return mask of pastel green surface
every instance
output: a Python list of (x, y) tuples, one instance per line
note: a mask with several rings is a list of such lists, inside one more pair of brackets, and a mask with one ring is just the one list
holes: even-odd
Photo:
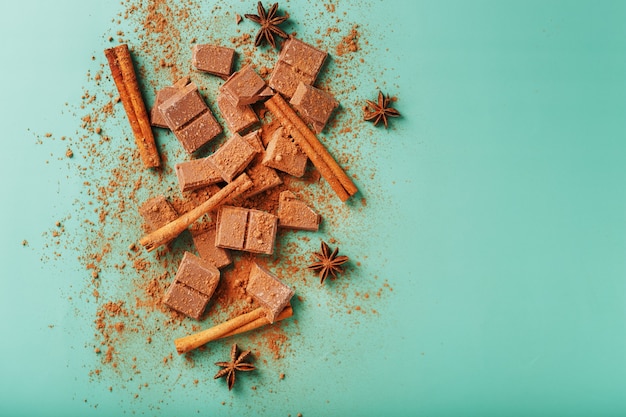
[[(84, 177), (65, 156), (66, 144), (59, 138), (79, 135), (81, 95), (111, 92), (110, 80), (97, 87), (84, 74), (100, 70), (109, 36), (117, 37), (119, 15), (126, 7), (117, 2), (31, 1), (0, 4), (3, 145), (0, 168), (4, 181), (0, 239), (3, 268), (0, 281), (0, 415), (256, 415), (419, 415), (436, 416), (469, 415), (626, 415), (626, 170), (626, 30), (626, 2), (379, 1), (337, 2), (335, 16), (321, 4), (297, 0), (282, 4), (296, 22), (315, 22), (316, 28), (331, 24), (336, 15), (360, 25), (367, 59), (351, 73), (357, 90), (342, 93), (342, 106), (359, 114), (363, 98), (374, 99), (378, 87), (398, 97), (396, 106), (404, 117), (393, 121), (390, 131), (365, 125), (342, 152), (355, 155), (352, 168), (368, 205), (335, 203), (339, 214), (310, 244), (333, 235), (356, 262), (345, 279), (351, 293), (389, 285), (382, 296), (365, 304), (379, 313), (347, 313), (335, 298), (342, 279), (320, 288), (312, 278), (298, 288), (307, 298), (297, 306), (298, 326), (288, 328), (290, 348), (283, 358), (240, 378), (241, 388), (230, 393), (220, 381), (213, 381), (214, 362), (228, 357), (226, 342), (195, 358), (195, 368), (176, 355), (168, 367), (142, 367), (142, 375), (105, 371), (99, 378), (92, 374), (102, 360), (93, 353), (96, 302), (86, 295), (86, 271), (72, 248), (56, 248), (50, 233), (60, 219), (74, 241), (88, 238), (83, 221), (89, 216), (75, 208), (90, 197), (81, 192)], [(170, 338), (158, 337), (138, 358), (157, 361), (173, 351)], [(213, 10), (211, 1), (198, 10), (210, 17), (226, 11), (245, 13), (254, 10), (253, 2), (234, 2)], [(111, 136), (129, 135), (125, 116), (119, 110), (109, 125)], [(126, 291), (126, 284), (105, 271), (102, 284), (113, 294)], [(137, 229), (119, 232), (113, 246), (125, 247), (137, 238)], [(302, 25), (294, 27), (305, 41), (316, 29)], [(157, 326), (160, 318), (154, 314), (145, 323)], [(242, 22), (240, 30), (253, 32), (253, 26)], [(130, 30), (125, 34), (130, 43), (138, 36)], [(284, 370), (287, 378), (279, 381), (276, 369)], [(363, 299), (350, 295), (355, 306)]]

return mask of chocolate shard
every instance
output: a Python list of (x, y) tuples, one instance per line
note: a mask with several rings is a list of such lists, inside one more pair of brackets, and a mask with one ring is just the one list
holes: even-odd
[(243, 137), (258, 153), (245, 171), (250, 178), (253, 184), (251, 188), (240, 196), (237, 200), (241, 201), (251, 197), (281, 184), (282, 180), (275, 170), (262, 164), (262, 161), (265, 155), (265, 150), (260, 136), (260, 130), (256, 130), (251, 132)]
[(238, 133), (251, 127), (260, 120), (250, 105), (245, 105), (237, 106), (232, 103), (230, 99), (223, 94), (219, 93), (217, 99), (217, 104), (229, 130), (233, 133)]
[(158, 106), (168, 126), (173, 132), (185, 150), (189, 153), (194, 152), (213, 139), (222, 132), (222, 128), (217, 121), (201, 96), (195, 84), (189, 83), (164, 102)]
[(164, 128), (168, 128), (167, 122), (158, 107), (177, 93), (180, 90), (186, 86), (190, 82), (190, 78), (187, 76), (182, 78), (175, 83), (171, 86), (167, 86), (156, 92), (156, 96), (155, 103), (151, 110), (150, 116), (152, 125), (158, 127)]
[(264, 165), (287, 173), (296, 177), (300, 177), (304, 175), (308, 158), (304, 152), (295, 144), (291, 138), (286, 136), (283, 128), (279, 127), (273, 134), (267, 146), (263, 162)]
[(272, 273), (255, 263), (252, 267), (246, 289), (246, 292), (254, 298), (266, 312), (266, 316), (272, 324), (281, 312), (288, 304), (295, 292), (281, 281)]
[(251, 145), (238, 134), (235, 133), (232, 137), (218, 149), (215, 153), (208, 157), (209, 162), (220, 174), (225, 181), (230, 182), (239, 174), (244, 171), (247, 166), (254, 158), (257, 152)]
[(301, 82), (307, 85), (313, 85), (320, 71), (327, 56), (327, 53), (291, 36), (283, 45), (280, 55), (268, 82), (269, 86), (286, 97), (291, 98), (295, 92), (299, 83)]
[(197, 44), (192, 47), (192, 64), (196, 69), (221, 77), (225, 79), (231, 75), (235, 54), (235, 49), (215, 45), (205, 44)]
[(321, 220), (321, 216), (311, 209), (306, 203), (299, 199), (290, 191), (284, 191), (279, 194), (278, 223), (279, 227), (284, 228), (312, 231), (318, 231)]
[(231, 206), (222, 206), (218, 213), (216, 231), (216, 246), (218, 247), (267, 254), (272, 254), (275, 242), (278, 220), (277, 216), (263, 211)]
[(246, 251), (265, 254), (271, 254), (273, 253), (277, 230), (278, 218), (273, 214), (258, 210), (250, 210), (248, 219), (248, 223), (246, 239), (244, 249)]
[(316, 133), (321, 133), (328, 121), (334, 109), (338, 107), (338, 103), (332, 95), (324, 91), (307, 84), (300, 82), (293, 96), (289, 102), (298, 112), (306, 122), (310, 123)]
[(212, 223), (206, 226), (206, 224), (192, 228), (191, 233), (194, 244), (201, 258), (207, 261), (219, 269), (224, 267), (232, 263), (231, 255), (227, 249), (216, 247), (216, 224)]
[(168, 289), (165, 294), (163, 301), (164, 304), (177, 311), (197, 320), (199, 321), (209, 301), (209, 297), (181, 283), (175, 281)]
[(142, 204), (139, 209), (140, 215), (144, 218), (146, 231), (153, 231), (158, 229), (178, 218), (178, 213), (164, 196), (160, 195), (149, 199)]
[(231, 75), (225, 83), (220, 88), (220, 92), (236, 106), (252, 104), (260, 100), (271, 96), (271, 90), (267, 88), (265, 81), (254, 71), (250, 65), (247, 65)]
[(181, 192), (186, 192), (195, 190), (213, 184), (223, 181), (221, 174), (209, 162), (207, 158), (201, 158), (180, 163), (175, 165), (175, 170), (178, 180)]

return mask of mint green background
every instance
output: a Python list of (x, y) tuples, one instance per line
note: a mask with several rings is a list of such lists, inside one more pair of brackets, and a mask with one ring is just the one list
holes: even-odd
[[(371, 129), (378, 141), (364, 141), (363, 153), (377, 173), (373, 180), (361, 179), (367, 190), (382, 190), (381, 195), (367, 194), (368, 210), (350, 226), (357, 230), (340, 230), (344, 251), (363, 259), (362, 275), (381, 274), (393, 288), (393, 292), (377, 305), (379, 316), (357, 326), (342, 316), (307, 303), (299, 314), (301, 339), (291, 338), (294, 353), (285, 358), (290, 369), (284, 382), (260, 381), (261, 391), (244, 390), (233, 396), (210, 380), (185, 389), (171, 379), (149, 385), (138, 402), (120, 388), (108, 393), (109, 381), (91, 382), (86, 374), (93, 368), (93, 316), (77, 314), (66, 298), (81, 288), (80, 265), (70, 255), (62, 262), (41, 262), (45, 231), (71, 210), (82, 182), (59, 161), (66, 148), (60, 141), (36, 145), (36, 138), (48, 132), (73, 134), (78, 122), (66, 104), (79, 103), (86, 72), (104, 62), (101, 52), (120, 9), (118, 2), (28, 1), (0, 4), (2, 149), (0, 167), (3, 185), (0, 292), (0, 415), (111, 415), (125, 413), (172, 415), (381, 415), (455, 416), (460, 415), (614, 416), (626, 414), (626, 83), (626, 2), (492, 1), (465, 2), (361, 1), (341, 6), (378, 42), (369, 60), (385, 68), (383, 75), (356, 72), (363, 95), (373, 89), (362, 87), (374, 78), (382, 79), (399, 99), (397, 106), (403, 115), (390, 131)], [(285, 6), (294, 17), (315, 6), (308, 2), (292, 0)], [(198, 370), (213, 375), (210, 363), (223, 357), (217, 351)], [(323, 306), (332, 306), (332, 289), (319, 294)], [(250, 11), (253, 2), (233, 3), (239, 10)], [(358, 291), (358, 272), (350, 278)]]

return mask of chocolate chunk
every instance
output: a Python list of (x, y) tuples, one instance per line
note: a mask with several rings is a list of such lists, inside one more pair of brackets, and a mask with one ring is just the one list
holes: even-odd
[(266, 85), (265, 81), (253, 70), (251, 66), (247, 65), (237, 72), (233, 73), (229, 79), (220, 88), (220, 92), (236, 106), (252, 104), (264, 98), (270, 97), (274, 93)]
[(189, 83), (164, 102), (158, 107), (167, 123), (168, 127), (172, 130), (183, 147), (189, 153), (194, 152), (214, 138), (222, 132), (222, 128), (219, 124), (202, 98), (195, 84)]
[(200, 319), (209, 301), (209, 297), (181, 283), (175, 281), (168, 289), (165, 294), (163, 301), (167, 306), (197, 320)]
[(249, 277), (248, 284), (245, 291), (252, 296), (261, 306), (266, 312), (266, 316), (272, 324), (287, 305), (294, 294), (293, 290), (282, 282), (272, 273), (255, 263), (252, 267)]
[(273, 254), (278, 219), (275, 215), (262, 211), (230, 206), (222, 206), (218, 213), (217, 219), (216, 246), (225, 248), (248, 251), (256, 253)]
[(329, 93), (306, 84), (300, 82), (290, 102), (300, 114), (304, 120), (312, 125), (313, 129), (316, 133), (321, 133), (329, 119), (334, 109), (338, 107), (338, 102)]
[(216, 239), (216, 227), (215, 223), (211, 223), (209, 226), (197, 227), (191, 230), (191, 233), (194, 244), (201, 258), (209, 262), (217, 268), (222, 268), (232, 263), (231, 255), (227, 249), (220, 248), (215, 245)]
[(175, 85), (165, 87), (157, 92), (154, 106), (152, 107), (150, 116), (151, 118), (151, 124), (154, 126), (164, 128), (168, 128), (167, 122), (158, 107), (167, 100), (176, 94), (180, 89), (184, 88), (190, 81), (189, 77), (183, 77), (174, 84)]
[(274, 215), (263, 211), (255, 210), (250, 210), (249, 214), (246, 240), (244, 250), (251, 252), (257, 253), (272, 254), (273, 252), (276, 235), (278, 218)]
[(244, 248), (246, 233), (249, 210), (241, 207), (223, 206), (219, 210), (217, 218), (216, 241), (216, 246), (223, 248), (242, 250)]
[(166, 293), (164, 303), (174, 309), (196, 319), (200, 318), (216, 288), (220, 278), (220, 273), (218, 269), (209, 262), (198, 257), (189, 252), (185, 252), (179, 267), (174, 281)]
[(243, 139), (247, 141), (258, 153), (245, 171), (250, 178), (253, 184), (251, 188), (239, 196), (237, 200), (244, 200), (283, 183), (282, 181), (274, 169), (261, 164), (265, 154), (265, 149), (261, 140), (260, 130), (256, 130), (244, 136)]
[(231, 138), (218, 149), (215, 153), (208, 157), (209, 162), (220, 174), (225, 181), (230, 182), (240, 173), (245, 169), (255, 156), (257, 152), (250, 144), (239, 135), (235, 133)]
[(249, 128), (259, 121), (258, 117), (249, 104), (247, 105), (236, 106), (223, 94), (218, 94), (217, 100), (217, 104), (229, 130), (233, 133), (238, 133)]
[(146, 223), (146, 229), (149, 231), (153, 231), (158, 229), (178, 218), (178, 214), (171, 204), (167, 200), (164, 196), (158, 196), (151, 198), (142, 204), (139, 209), (139, 213), (144, 219)]
[(271, 75), (268, 83), (270, 87), (291, 99), (300, 81), (308, 85), (313, 85), (324, 63), (327, 53), (295, 38), (291, 37), (284, 43), (277, 62)]
[(206, 158), (200, 158), (176, 164), (175, 169), (181, 192), (185, 192), (190, 191), (223, 181), (223, 179), (220, 174)]
[(203, 44), (198, 44), (193, 46), (192, 51), (192, 64), (196, 69), (216, 75), (225, 78), (231, 75), (234, 60), (235, 50), (230, 48), (223, 47), (215, 45)]
[(284, 191), (280, 193), (278, 212), (279, 227), (312, 231), (317, 231), (322, 218), (305, 203), (299, 199), (290, 191)]
[(271, 139), (268, 144), (263, 161), (264, 166), (271, 167), (297, 177), (303, 176), (306, 169), (307, 157), (305, 153), (301, 151), (291, 138), (284, 135), (284, 130), (280, 126), (273, 134)]

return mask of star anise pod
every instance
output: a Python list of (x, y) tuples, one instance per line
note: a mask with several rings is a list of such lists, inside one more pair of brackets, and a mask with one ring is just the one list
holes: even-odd
[(382, 92), (379, 90), (377, 103), (369, 100), (366, 100), (367, 103), (364, 120), (373, 122), (375, 126), (382, 120), (386, 129), (388, 126), (388, 117), (399, 117), (400, 113), (395, 109), (389, 106), (390, 100), (389, 96), (384, 96)]
[(321, 251), (313, 254), (319, 260), (307, 267), (310, 269), (319, 272), (320, 284), (323, 284), (327, 277), (331, 275), (335, 278), (337, 273), (343, 272), (341, 265), (345, 263), (350, 259), (346, 256), (337, 256), (339, 248), (335, 248), (332, 252), (329, 246), (323, 240), (321, 243)]
[(243, 361), (250, 355), (251, 351), (247, 350), (239, 354), (236, 342), (231, 349), (231, 362), (217, 362), (214, 364), (223, 368), (215, 374), (214, 379), (217, 379), (226, 376), (228, 388), (230, 391), (235, 384), (236, 371), (250, 371), (255, 370), (255, 366), (249, 363)]
[(283, 22), (288, 19), (289, 15), (281, 16), (277, 16), (278, 3), (274, 3), (267, 12), (259, 0), (257, 7), (258, 15), (246, 14), (243, 16), (262, 26), (257, 34), (255, 40), (255, 46), (260, 46), (264, 41), (270, 44), (274, 48), (276, 48), (275, 37), (273, 36), (277, 35), (285, 40), (289, 36), (283, 30), (278, 27)]

